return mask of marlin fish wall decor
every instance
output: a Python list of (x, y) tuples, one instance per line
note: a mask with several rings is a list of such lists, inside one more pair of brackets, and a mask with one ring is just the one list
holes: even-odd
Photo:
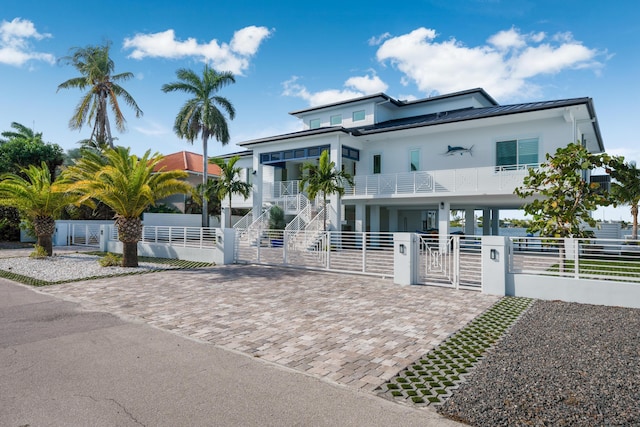
[(454, 147), (455, 146), (448, 146), (447, 152), (443, 154), (446, 156), (452, 156), (458, 154), (462, 155), (466, 153), (467, 153), (472, 156), (472, 154), (473, 144), (471, 147), (467, 148), (462, 147), (458, 146)]

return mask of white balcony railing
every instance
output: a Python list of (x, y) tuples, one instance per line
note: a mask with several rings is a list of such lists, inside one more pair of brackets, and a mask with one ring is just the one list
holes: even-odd
[(392, 174), (360, 175), (354, 176), (354, 186), (346, 185), (345, 192), (345, 197), (374, 196), (378, 197), (423, 195), (448, 193), (465, 194), (510, 194), (523, 183), (523, 179), (528, 173), (528, 167), (483, 167), (481, 168), (451, 169), (447, 170), (426, 171)]

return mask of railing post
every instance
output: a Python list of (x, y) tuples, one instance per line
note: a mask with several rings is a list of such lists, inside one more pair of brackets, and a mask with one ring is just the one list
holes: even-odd
[[(186, 247), (187, 239), (187, 227), (184, 227), (183, 232), (183, 247)], [(202, 230), (202, 226), (200, 229)]]
[[(202, 248), (203, 248), (204, 232), (204, 228), (200, 228), (200, 238), (199, 247)], [(214, 238), (215, 240), (215, 235)]]
[(575, 278), (578, 279), (580, 278), (579, 262), (580, 254), (579, 249), (580, 239), (575, 239), (574, 244), (574, 255), (575, 261), (574, 259)]
[(288, 232), (285, 230), (282, 231), (283, 257), (283, 262), (284, 264), (288, 264), (288, 240), (289, 240), (288, 236)]
[(362, 236), (362, 273), (366, 272), (366, 253), (367, 237), (367, 233), (363, 231)]
[(331, 247), (331, 231), (327, 231), (324, 235), (324, 237), (325, 241), (324, 246), (326, 269), (330, 269)]

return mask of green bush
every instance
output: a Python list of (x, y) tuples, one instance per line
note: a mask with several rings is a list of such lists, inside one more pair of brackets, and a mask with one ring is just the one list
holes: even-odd
[(34, 244), (34, 251), (29, 254), (30, 259), (31, 258), (38, 259), (46, 258), (48, 256), (47, 252), (44, 247), (40, 246), (36, 244), (35, 246)]
[(119, 255), (111, 253), (107, 253), (106, 255), (98, 260), (99, 264), (103, 267), (116, 266), (121, 266), (122, 264), (122, 257)]

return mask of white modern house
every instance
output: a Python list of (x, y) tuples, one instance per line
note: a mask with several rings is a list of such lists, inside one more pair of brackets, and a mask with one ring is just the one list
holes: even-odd
[[(323, 150), (328, 150), (335, 166), (354, 175), (354, 186), (347, 186), (344, 197), (332, 196), (328, 206), (331, 230), (408, 232), (438, 230), (441, 235), (449, 234), (449, 211), (465, 211), (465, 234), (475, 234), (475, 214), (483, 217), (483, 235), (497, 234), (500, 209), (519, 209), (524, 201), (513, 194), (530, 167), (536, 167), (545, 160), (545, 154), (578, 140), (592, 152), (603, 152), (604, 148), (592, 99), (587, 97), (505, 105), (500, 105), (483, 89), (479, 88), (412, 101), (398, 100), (382, 93), (291, 112), (304, 123), (302, 131), (243, 142), (239, 145), (246, 148), (238, 165), (244, 168), (243, 177), (254, 185), (253, 196), (246, 200), (234, 198), (233, 207), (252, 207), (254, 221), (272, 204), (284, 206), (289, 219), (295, 219), (299, 227), (309, 226), (312, 214), (301, 212), (314, 201), (307, 201), (298, 188), (303, 163), (317, 160)], [(314, 214), (323, 207), (315, 207)]]

